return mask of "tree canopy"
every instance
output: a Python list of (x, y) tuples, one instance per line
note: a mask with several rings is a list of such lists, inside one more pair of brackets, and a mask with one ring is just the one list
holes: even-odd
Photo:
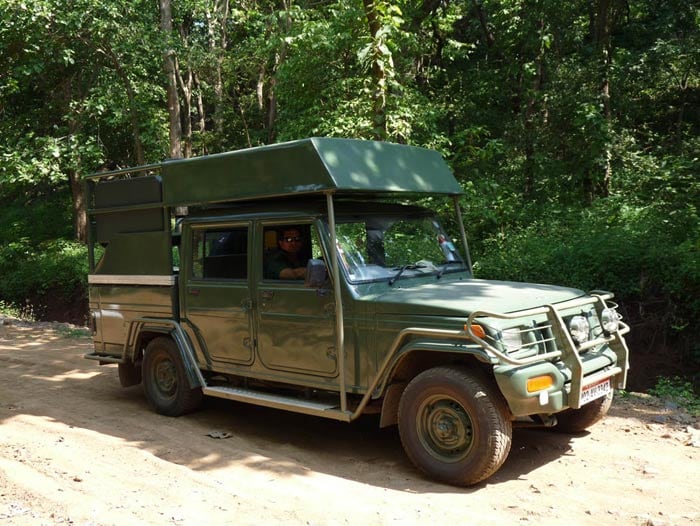
[[(700, 11), (694, 2), (637, 0), (461, 0), (109, 0), (0, 0), (4, 21), (0, 30), (0, 191), (1, 202), (0, 268), (10, 267), (23, 258), (37, 262), (49, 249), (69, 260), (78, 249), (69, 239), (84, 239), (85, 231), (81, 178), (99, 169), (157, 162), (168, 157), (187, 157), (312, 136), (371, 138), (434, 148), (443, 153), (466, 191), (464, 203), (479, 270), (485, 276), (534, 280), (558, 280), (578, 286), (607, 286), (620, 292), (630, 305), (655, 305), (662, 324), (687, 333), (700, 312), (700, 230), (698, 226), (700, 131)], [(18, 280), (16, 287), (0, 286), (0, 296), (16, 303), (28, 294)], [(700, 360), (697, 343), (686, 350)]]

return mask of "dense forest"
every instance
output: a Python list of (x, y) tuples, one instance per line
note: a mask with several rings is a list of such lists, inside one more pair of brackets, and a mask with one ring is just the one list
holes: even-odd
[(0, 0), (0, 133), (0, 307), (46, 317), (80, 317), (86, 310), (85, 206), (81, 179), (96, 170), (145, 164), (313, 136), (331, 136), (376, 139), (435, 148), (445, 156), (465, 190), (464, 205), (477, 276), (614, 290), (633, 329), (631, 345), (639, 383), (649, 381), (649, 373), (692, 376), (700, 370), (700, 229), (698, 218), (700, 198), (700, 6), (682, 0), (396, 0)]

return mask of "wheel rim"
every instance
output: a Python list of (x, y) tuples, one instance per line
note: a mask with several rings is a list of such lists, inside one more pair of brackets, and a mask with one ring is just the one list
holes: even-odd
[(466, 457), (472, 447), (474, 431), (472, 421), (463, 406), (453, 398), (442, 395), (435, 395), (424, 400), (417, 413), (417, 428), (419, 439), (431, 456), (443, 462), (457, 462)]
[(175, 365), (172, 361), (166, 358), (160, 358), (154, 365), (153, 374), (154, 384), (161, 396), (165, 398), (172, 398), (175, 396), (177, 388), (177, 373)]

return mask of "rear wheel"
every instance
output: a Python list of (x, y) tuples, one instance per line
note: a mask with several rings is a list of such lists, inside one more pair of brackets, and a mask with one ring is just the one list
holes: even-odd
[(473, 485), (489, 477), (498, 470), (507, 457), (511, 445), (512, 427), (505, 404), (500, 395), (483, 376), (467, 369), (455, 367), (435, 367), (416, 376), (405, 389), (399, 405), (399, 430), (402, 443), (408, 457), (421, 470), (432, 478), (454, 485)]
[(602, 419), (607, 413), (612, 404), (613, 396), (612, 391), (605, 396), (590, 402), (578, 409), (568, 409), (556, 415), (557, 419), (557, 424), (553, 429), (560, 432), (571, 433), (582, 432)]
[(200, 404), (203, 396), (200, 388), (192, 389), (189, 384), (181, 357), (174, 341), (169, 338), (160, 337), (151, 341), (146, 348), (143, 363), (142, 375), (145, 395), (150, 404), (158, 413), (169, 416), (178, 416), (195, 410)]

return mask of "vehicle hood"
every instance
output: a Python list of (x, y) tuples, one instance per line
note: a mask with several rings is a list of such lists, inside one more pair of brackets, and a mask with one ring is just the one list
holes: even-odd
[(377, 313), (404, 313), (408, 314), (462, 316), (478, 310), (507, 313), (549, 304), (555, 304), (586, 295), (582, 290), (551, 285), (472, 279), (464, 279), (452, 281), (441, 279), (433, 282), (416, 284), (406, 281), (400, 287), (398, 282), (392, 287), (388, 287), (381, 292), (377, 291), (369, 298), (375, 305)]

